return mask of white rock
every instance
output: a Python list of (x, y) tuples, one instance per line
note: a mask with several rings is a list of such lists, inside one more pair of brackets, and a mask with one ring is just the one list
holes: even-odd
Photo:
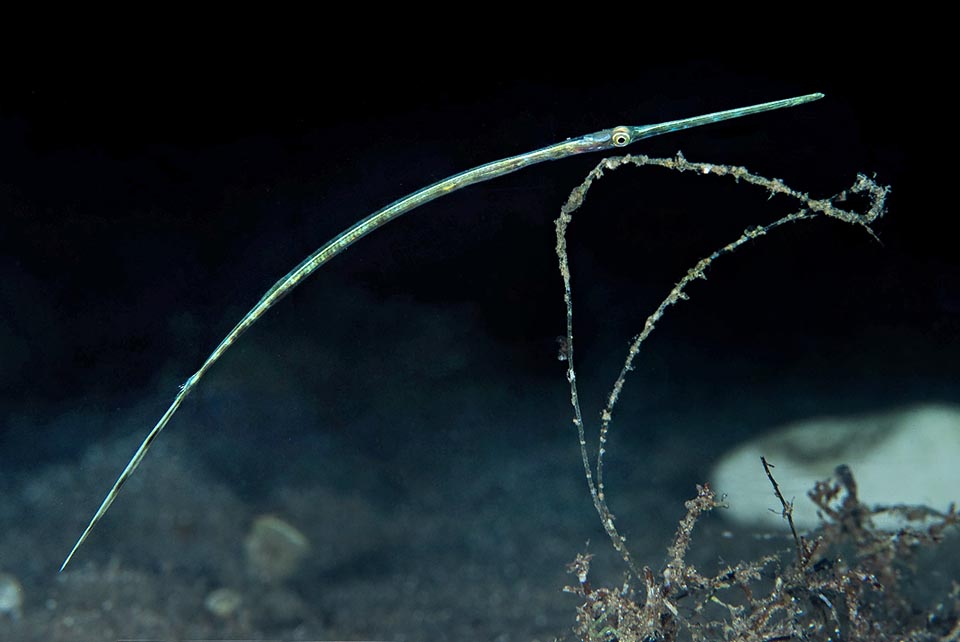
[(719, 495), (725, 494), (730, 508), (719, 513), (741, 524), (774, 529), (787, 529), (779, 504), (760, 462), (761, 454), (776, 467), (773, 472), (785, 498), (794, 501), (794, 520), (799, 530), (811, 530), (820, 524), (816, 507), (807, 495), (816, 481), (829, 478), (837, 465), (846, 464), (850, 467), (857, 482), (860, 501), (870, 506), (898, 504), (923, 505), (943, 511), (960, 499), (960, 407), (948, 405), (920, 405), (887, 413), (855, 417), (817, 419), (785, 426), (737, 447), (723, 456), (710, 475), (712, 487)]

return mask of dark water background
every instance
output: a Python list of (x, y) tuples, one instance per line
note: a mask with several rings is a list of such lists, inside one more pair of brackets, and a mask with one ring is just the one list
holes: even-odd
[[(158, 69), (132, 77), (104, 72), (29, 79), (4, 86), (0, 110), (0, 571), (19, 578), (26, 601), (19, 621), (0, 615), (0, 630), (16, 639), (235, 637), (548, 640), (570, 628), (577, 600), (561, 593), (565, 564), (590, 541), (600, 582), (617, 584), (622, 570), (606, 546), (583, 481), (556, 339), (565, 329), (552, 223), (568, 193), (602, 157), (594, 154), (542, 165), (442, 198), (364, 239), (276, 306), (219, 364), (188, 401), (65, 575), (55, 571), (128, 457), (189, 374), (278, 277), (353, 221), (426, 184), (479, 164), (615, 125), (650, 123), (819, 91), (828, 98), (806, 106), (651, 139), (629, 152), (745, 166), (818, 197), (838, 193), (862, 171), (893, 187), (888, 215), (876, 225), (882, 244), (836, 221), (792, 225), (721, 261), (664, 320), (645, 348), (620, 407), (610, 458), (612, 504), (641, 561), (657, 566), (687, 497), (726, 447), (772, 426), (816, 414), (873, 411), (917, 401), (960, 401), (955, 365), (960, 348), (960, 259), (955, 248), (949, 162), (934, 157), (945, 130), (918, 132), (920, 82), (890, 58), (869, 72), (828, 59), (732, 61), (704, 55), (588, 78), (561, 70), (523, 80), (486, 73), (414, 77), (412, 68), (247, 75), (240, 67), (179, 74)], [(633, 334), (694, 261), (737, 237), (743, 229), (792, 211), (792, 203), (719, 179), (624, 168), (598, 184), (571, 228), (580, 379), (588, 417), (595, 417)], [(280, 587), (257, 584), (244, 569), (243, 540), (255, 515), (278, 514), (307, 534), (313, 548), (300, 573)], [(703, 559), (753, 553), (748, 535), (721, 543), (718, 518), (705, 526)], [(245, 595), (241, 614), (222, 622), (203, 609), (204, 596), (224, 585)]]

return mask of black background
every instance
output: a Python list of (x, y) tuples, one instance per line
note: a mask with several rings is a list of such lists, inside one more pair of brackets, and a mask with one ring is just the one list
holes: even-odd
[[(753, 53), (749, 42), (737, 49), (588, 51), (555, 45), (564, 55), (489, 59), (434, 51), (422, 56), (379, 54), (374, 62), (334, 46), (269, 57), (252, 44), (210, 56), (153, 58), (134, 65), (119, 52), (109, 61), (72, 61), (8, 78), (0, 90), (0, 397), (6, 415), (52, 416), (78, 406), (114, 407), (152, 385), (160, 371), (188, 376), (240, 317), (278, 277), (350, 223), (401, 196), (463, 169), (617, 124), (646, 124), (819, 91), (827, 98), (809, 105), (643, 141), (629, 152), (668, 156), (681, 149), (689, 160), (742, 165), (819, 197), (848, 188), (861, 171), (892, 187), (888, 214), (876, 226), (882, 243), (832, 220), (793, 225), (716, 265), (708, 282), (691, 289), (692, 301), (669, 313), (654, 339), (675, 348), (678, 373), (689, 363), (739, 364), (755, 371), (710, 385), (741, 386), (797, 367), (842, 398), (846, 387), (880, 379), (872, 394), (908, 397), (931, 381), (950, 385), (960, 342), (960, 262), (955, 249), (949, 154), (953, 135), (944, 85), (928, 81), (942, 61), (934, 52), (900, 53), (882, 33), (850, 43), (836, 35), (783, 44), (781, 56)], [(561, 377), (554, 340), (563, 330), (561, 287), (555, 266), (552, 223), (568, 193), (602, 157), (595, 154), (544, 164), (444, 198), (398, 220), (341, 255), (260, 322), (259, 333), (286, 315), (301, 333), (314, 326), (321, 343), (324, 319), (312, 317), (325, 282), (360, 287), (385, 300), (397, 296), (428, 304), (473, 304), (482, 330), (511, 353), (519, 377)], [(676, 280), (700, 257), (735, 238), (743, 229), (792, 211), (792, 203), (723, 181), (648, 170), (623, 170), (596, 189), (573, 227), (575, 289), (583, 298), (577, 325), (588, 355), (621, 348)], [(97, 437), (84, 426), (81, 442)]]

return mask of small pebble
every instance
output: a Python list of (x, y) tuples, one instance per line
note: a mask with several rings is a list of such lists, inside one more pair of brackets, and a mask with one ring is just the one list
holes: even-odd
[(0, 573), (0, 617), (8, 617), (15, 621), (19, 620), (22, 616), (23, 596), (23, 590), (19, 581), (12, 575), (4, 573)]
[(207, 610), (216, 616), (224, 619), (228, 618), (234, 614), (240, 606), (242, 602), (242, 597), (237, 591), (227, 588), (221, 588), (213, 591), (207, 596), (204, 603)]
[(248, 567), (255, 576), (266, 581), (277, 582), (291, 577), (299, 568), (301, 563), (308, 553), (310, 548), (308, 539), (295, 527), (275, 516), (263, 515), (256, 519), (245, 541), (245, 545)]

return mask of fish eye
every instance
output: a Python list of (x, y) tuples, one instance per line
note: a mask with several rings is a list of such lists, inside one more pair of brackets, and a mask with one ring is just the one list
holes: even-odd
[(620, 126), (613, 129), (612, 132), (611, 139), (614, 146), (621, 147), (628, 145), (631, 141), (631, 135), (629, 129), (623, 126)]

